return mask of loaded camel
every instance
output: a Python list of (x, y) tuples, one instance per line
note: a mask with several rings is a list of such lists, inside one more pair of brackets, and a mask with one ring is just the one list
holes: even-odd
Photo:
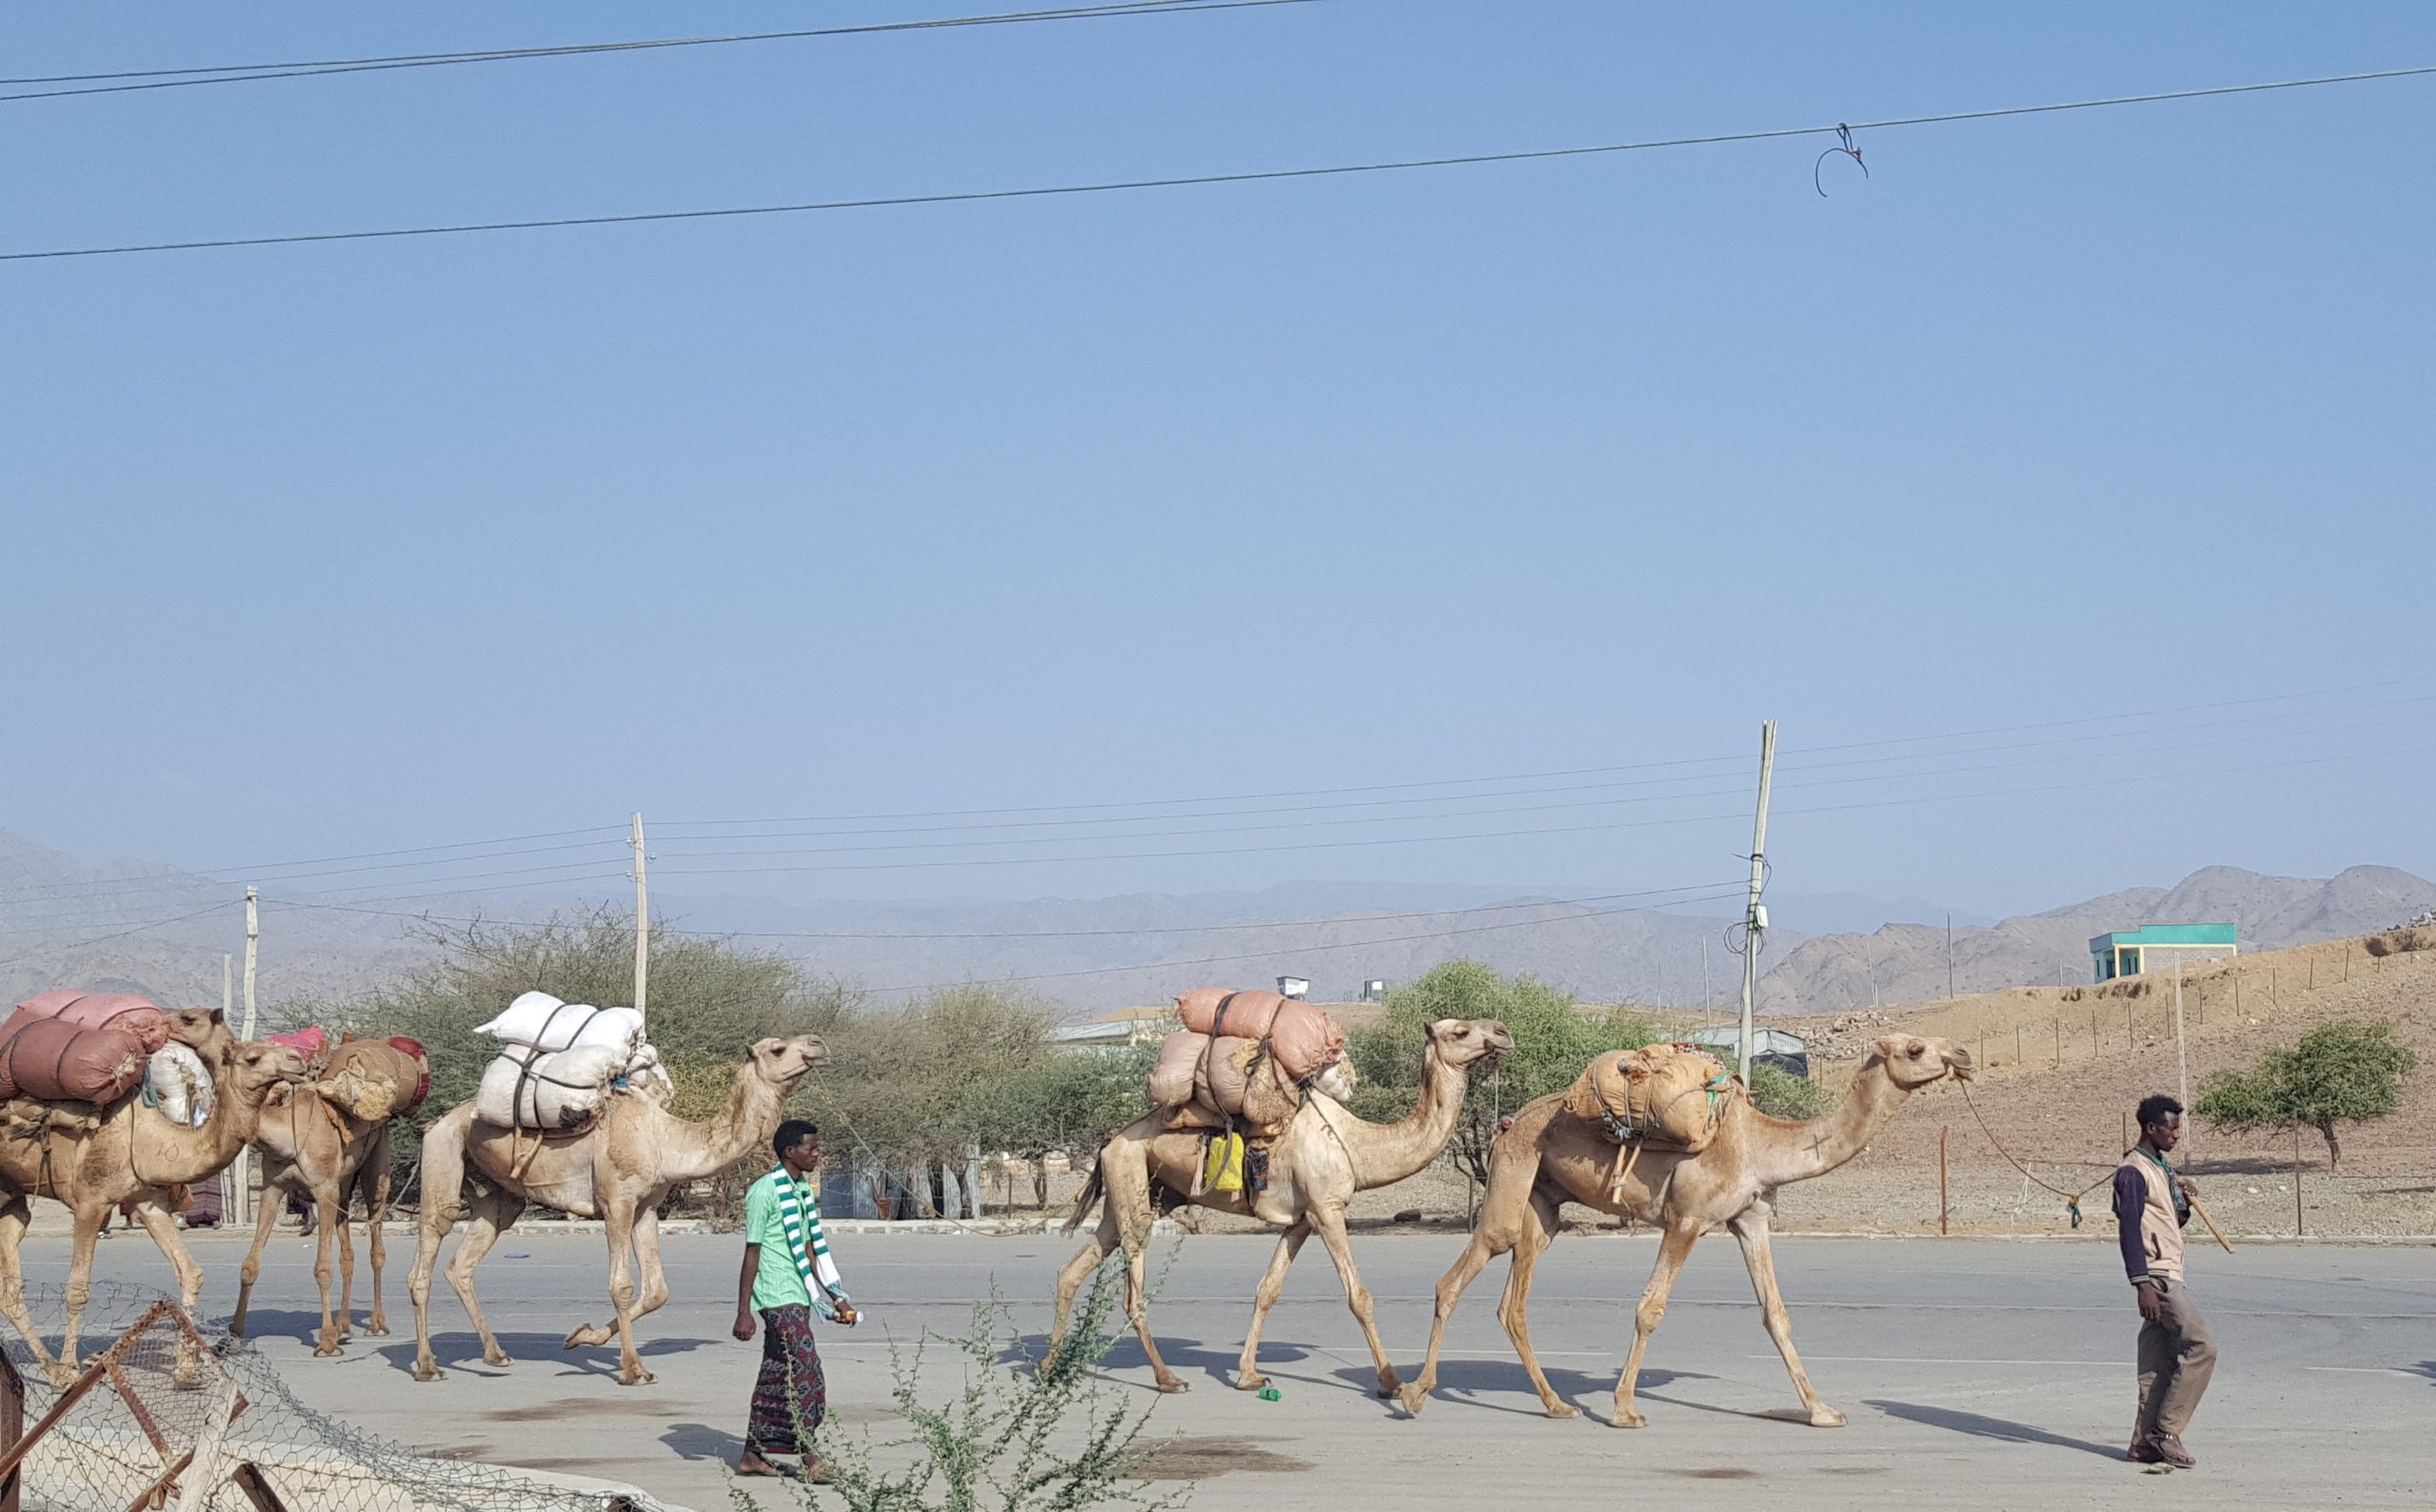
[(1071, 1233), (1097, 1203), (1104, 1207), (1096, 1232), (1059, 1272), (1050, 1353), (1060, 1347), (1076, 1292), (1105, 1257), (1122, 1246), (1129, 1262), (1126, 1308), (1162, 1392), (1185, 1391), (1189, 1384), (1166, 1366), (1149, 1328), (1145, 1292), (1146, 1252), (1156, 1188), (1199, 1208), (1253, 1218), (1285, 1230), (1255, 1292), (1253, 1315), (1239, 1363), (1235, 1384), (1250, 1391), (1267, 1385), (1254, 1362), (1262, 1326), (1304, 1242), (1316, 1230), (1330, 1255), (1375, 1360), (1380, 1396), (1394, 1395), (1399, 1383), (1374, 1325), (1372, 1297), (1355, 1268), (1346, 1230), (1346, 1211), (1354, 1193), (1407, 1179), (1439, 1158), (1454, 1132), (1473, 1066), (1513, 1050), (1514, 1040), (1503, 1024), (1491, 1020), (1444, 1019), (1428, 1026), (1420, 1093), (1411, 1111), (1392, 1125), (1360, 1120), (1333, 1098), (1319, 1094), (1306, 1099), (1270, 1148), (1267, 1188), (1259, 1193), (1194, 1191), (1205, 1143), (1199, 1129), (1165, 1130), (1161, 1112), (1149, 1113), (1110, 1135), (1067, 1227)]
[(1821, 1176), (1854, 1158), (1915, 1090), (1949, 1075), (1967, 1081), (1973, 1067), (1968, 1051), (1948, 1040), (1897, 1034), (1880, 1039), (1837, 1107), (1818, 1119), (1796, 1123), (1760, 1114), (1739, 1092), (1724, 1100), (1715, 1136), (1700, 1153), (1647, 1148), (1623, 1174), (1619, 1195), (1608, 1194), (1618, 1149), (1598, 1126), (1563, 1110), (1562, 1092), (1529, 1102), (1492, 1147), (1482, 1217), (1464, 1254), (1438, 1286), (1432, 1334), (1422, 1373), (1400, 1396), (1405, 1410), (1418, 1414), (1434, 1386), (1444, 1329), (1463, 1292), (1495, 1254), (1513, 1256), (1499, 1315), (1550, 1418), (1578, 1414), (1552, 1390), (1532, 1351), (1526, 1307), (1536, 1262), (1558, 1230), (1559, 1209), (1569, 1200), (1661, 1229), (1659, 1258), (1636, 1313), (1636, 1335), (1616, 1388), (1613, 1426), (1644, 1426), (1633, 1400), (1638, 1374), (1675, 1282), (1699, 1235), (1719, 1224), (1731, 1228), (1740, 1245), (1769, 1336), (1778, 1349), (1811, 1425), (1839, 1427), (1846, 1419), (1817, 1397), (1798, 1359), (1773, 1267), (1769, 1232), (1775, 1193), (1784, 1184)]
[[(422, 1209), (409, 1287), (416, 1317), (416, 1380), (440, 1379), (428, 1334), (430, 1281), (439, 1247), (463, 1208), (471, 1207), (469, 1229), (452, 1256), (445, 1274), (481, 1337), (486, 1365), (511, 1363), (481, 1309), (474, 1284), (476, 1267), (529, 1203), (605, 1222), (613, 1323), (580, 1326), (564, 1339), (567, 1349), (619, 1341), (621, 1385), (653, 1382), (634, 1344), (633, 1323), (662, 1306), (668, 1295), (658, 1248), (658, 1209), (675, 1185), (709, 1177), (757, 1152), (764, 1157), (793, 1088), (829, 1054), (819, 1036), (761, 1039), (752, 1047), (723, 1110), (704, 1124), (679, 1120), (639, 1090), (613, 1092), (597, 1121), (579, 1132), (542, 1136), (478, 1122), (472, 1102), (452, 1109), (424, 1132), (422, 1149)], [(469, 1202), (462, 1194), (467, 1176), (477, 1178)]]
[[(172, 1015), (174, 1036), (195, 1048), (211, 1073), (215, 1096), (206, 1123), (194, 1128), (173, 1122), (130, 1093), (99, 1111), (98, 1122), (82, 1124), (65, 1115), (44, 1125), (41, 1132), (0, 1140), (0, 1307), (54, 1382), (64, 1387), (76, 1375), (82, 1314), (88, 1301), (96, 1240), (106, 1214), (128, 1201), (178, 1276), (182, 1305), (191, 1313), (200, 1298), (204, 1272), (186, 1248), (166, 1205), (173, 1189), (205, 1180), (226, 1168), (256, 1133), (266, 1102), (304, 1077), (304, 1062), (292, 1049), (266, 1041), (232, 1042), (219, 1012), (197, 1010)], [(36, 1196), (59, 1201), (72, 1210), (73, 1239), (61, 1352), (55, 1360), (48, 1353), (24, 1299), (21, 1246)]]
[[(374, 1337), (388, 1335), (382, 1289), (385, 1257), (383, 1220), (390, 1194), (392, 1162), (390, 1122), (362, 1120), (318, 1090), (304, 1087), (292, 1093), (280, 1110), (265, 1114), (253, 1144), (263, 1157), (263, 1195), (253, 1242), (241, 1267), (238, 1302), (229, 1325), (232, 1336), (246, 1336), (251, 1291), (259, 1276), (264, 1252), (285, 1205), (271, 1194), (302, 1196), (313, 1204), (317, 1228), (315, 1274), (322, 1299), (322, 1320), (314, 1352), (317, 1357), (335, 1356), (352, 1333), (352, 1289), (356, 1262), (349, 1216), (351, 1201), (361, 1192), (367, 1206), (372, 1303), (363, 1331)], [(330, 1300), (334, 1247), (343, 1280), (336, 1312)]]

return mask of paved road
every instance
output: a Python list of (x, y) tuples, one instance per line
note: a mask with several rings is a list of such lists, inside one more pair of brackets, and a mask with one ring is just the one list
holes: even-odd
[[(1545, 1367), (1583, 1418), (1547, 1421), (1492, 1316), (1503, 1263), (1476, 1286), (1452, 1331), (1440, 1396), (1416, 1422), (1369, 1398), (1367, 1356), (1318, 1246), (1306, 1247), (1270, 1325), (1263, 1359), (1284, 1400), (1267, 1404), (1227, 1384), (1267, 1239), (1187, 1238), (1155, 1313), (1163, 1349), (1194, 1389), (1160, 1404), (1153, 1431), (1191, 1441), (1174, 1462), (1201, 1475), (1190, 1504), (1214, 1511), (1325, 1502), (1335, 1512), (1410, 1511), (1416, 1497), (1494, 1505), (1612, 1497), (1620, 1475), (1655, 1476), (1713, 1507), (1920, 1504), (2203, 1506), (2232, 1493), (2264, 1505), (2418, 1506), (2436, 1499), (2427, 1426), (2436, 1408), (2436, 1252), (2424, 1247), (2253, 1247), (2196, 1256), (2194, 1290), (2217, 1331), (2224, 1362), (2190, 1440), (2200, 1471), (2147, 1476), (2117, 1460), (2130, 1414), (2132, 1307), (2109, 1247), (2091, 1242), (1782, 1240), (1778, 1268), (1814, 1382), (1851, 1424), (1830, 1431), (1780, 1420), (1794, 1397), (1758, 1323), (1735, 1247), (1714, 1238), (1698, 1250), (1653, 1347), (1640, 1399), (1649, 1427), (1621, 1432), (1602, 1424), (1637, 1295), (1655, 1253), (1648, 1238), (1562, 1238), (1541, 1266), (1532, 1321)], [(719, 1463), (733, 1457), (757, 1350), (727, 1338), (737, 1245), (732, 1238), (673, 1235), (666, 1244), (676, 1301), (646, 1326), (654, 1386), (617, 1387), (609, 1351), (561, 1351), (565, 1329), (606, 1311), (598, 1235), (511, 1235), (484, 1268), (486, 1305), (519, 1364), (499, 1372), (481, 1366), (468, 1325), (442, 1285), (434, 1308), (442, 1383), (413, 1384), (403, 1258), (395, 1262), (391, 1340), (361, 1340), (338, 1362), (309, 1358), (313, 1290), (305, 1244), (283, 1239), (257, 1291), (256, 1328), (306, 1399), (399, 1440), (461, 1455), (626, 1481), (701, 1512), (727, 1505)], [(846, 1424), (879, 1424), (889, 1378), (881, 1325), (901, 1340), (932, 1327), (957, 1330), (994, 1283), (1037, 1330), (1065, 1238), (844, 1234), (835, 1244), (870, 1326), (827, 1338), (832, 1400)], [(1399, 1366), (1416, 1365), (1428, 1330), (1431, 1286), (1460, 1247), (1454, 1237), (1356, 1236)], [(105, 1243), (98, 1274), (129, 1282), (167, 1282), (149, 1243), (130, 1235)], [(236, 1245), (199, 1236), (211, 1312), (233, 1301)], [(1130, 1340), (1108, 1362), (1112, 1378), (1139, 1390), (1148, 1373)], [(60, 1275), (64, 1245), (29, 1241), (29, 1276)]]

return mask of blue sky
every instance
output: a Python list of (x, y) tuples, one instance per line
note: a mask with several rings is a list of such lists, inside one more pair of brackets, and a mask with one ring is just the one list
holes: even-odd
[[(2436, 78), (1877, 132), (1811, 187), (1817, 139), (1317, 181), (722, 222), (5, 265), (5, 553), (11, 581), (0, 825), (79, 854), (245, 865), (666, 817), (665, 874), (686, 874), (684, 819), (921, 813), (1330, 789), (1734, 756), (1530, 814), (1532, 783), (1403, 791), (1482, 801), (1100, 829), (1197, 838), (962, 850), (963, 830), (843, 857), (763, 825), (798, 872), (736, 874), (697, 859), (691, 887), (809, 897), (1192, 891), (1309, 879), (1669, 886), (1735, 875), (1758, 720), (1781, 719), (1787, 769), (1770, 850), (1788, 889), (1920, 894), (1995, 913), (2225, 863), (2311, 874), (2369, 861), (2436, 873), (2436, 821), (2418, 794), (2436, 731), (2425, 549), (2436, 388)], [(2436, 63), (2436, 14), (2423, 7), (1684, 8), (1324, 0), (1263, 10), (768, 44), (0, 104), (0, 250), (972, 189), (1562, 146), (1856, 120)], [(550, 43), (953, 14), (954, 6), (360, 8), (6, 14), (0, 37), (11, 76)], [(1365, 847), (1280, 847), (1526, 828), (1562, 832)], [(2020, 726), (2049, 729), (1830, 754), (1846, 743)]]

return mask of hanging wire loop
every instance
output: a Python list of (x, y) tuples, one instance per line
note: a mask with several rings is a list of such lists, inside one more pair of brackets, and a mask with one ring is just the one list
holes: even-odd
[(1848, 156), (1862, 171), (1866, 179), (1870, 173), (1862, 158), (1862, 150), (1856, 145), (1849, 126), (1839, 123), (1836, 128), (1840, 145), (1826, 149), (1820, 153), (1814, 165), (1814, 187), (1821, 197), (1827, 197), (1820, 175), (1820, 170), (1828, 158), (1839, 154)]

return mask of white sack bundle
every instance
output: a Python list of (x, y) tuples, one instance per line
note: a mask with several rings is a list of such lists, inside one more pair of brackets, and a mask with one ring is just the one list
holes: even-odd
[(532, 990), (516, 997), (502, 1014), (476, 1030), (509, 1044), (553, 1052), (582, 1047), (600, 1047), (615, 1051), (620, 1070), (633, 1059), (644, 1037), (644, 1017), (634, 1009), (622, 1007), (599, 1008), (585, 1004), (568, 1004), (546, 992)]
[(579, 1128), (599, 1111), (612, 1080), (622, 1069), (622, 1054), (602, 1046), (583, 1046), (553, 1053), (520, 1047), (502, 1052), (486, 1067), (476, 1099), (476, 1117), (496, 1127), (556, 1129)]
[(146, 1098), (169, 1121), (189, 1128), (199, 1128), (207, 1121), (213, 1103), (214, 1089), (207, 1070), (195, 1051), (182, 1043), (170, 1042), (150, 1056), (146, 1078)]

